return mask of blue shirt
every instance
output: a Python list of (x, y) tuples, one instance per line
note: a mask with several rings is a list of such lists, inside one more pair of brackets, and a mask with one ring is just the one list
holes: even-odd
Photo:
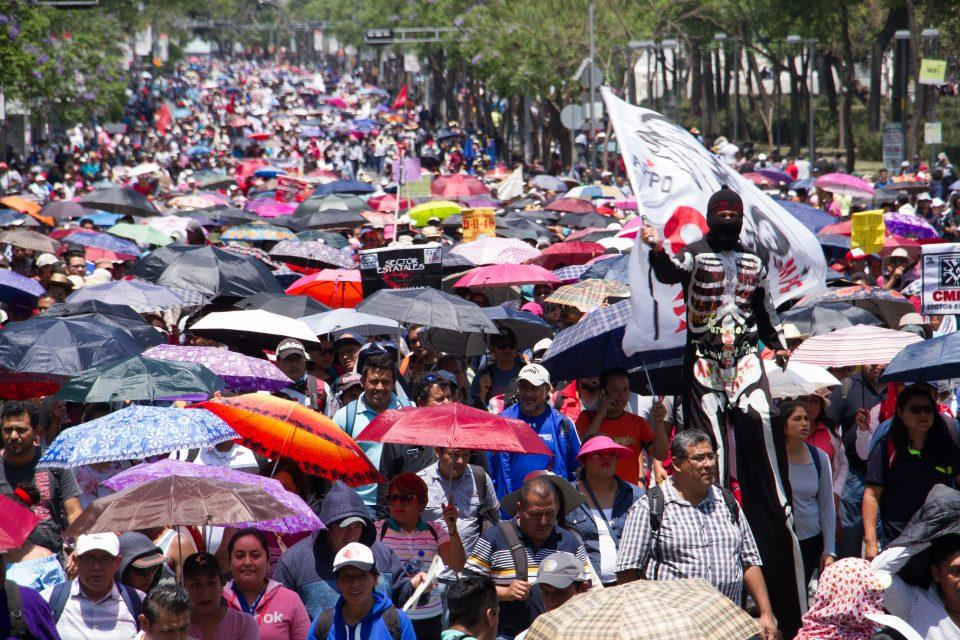
[[(357, 435), (380, 413), (364, 405), (365, 394), (361, 394), (355, 401), (337, 411), (333, 418), (334, 423), (356, 440)], [(360, 441), (358, 444), (375, 469), (379, 469), (382, 452), (383, 444), (379, 442)], [(357, 492), (368, 507), (376, 507), (377, 484), (369, 484), (357, 488)], [(401, 401), (396, 395), (392, 395), (387, 409), (398, 409), (408, 404)]]

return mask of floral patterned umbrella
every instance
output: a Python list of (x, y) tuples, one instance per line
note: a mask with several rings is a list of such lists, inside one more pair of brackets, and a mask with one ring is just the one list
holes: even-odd
[(294, 513), (290, 515), (261, 522), (245, 522), (231, 523), (226, 526), (238, 529), (249, 527), (284, 534), (325, 529), (324, 525), (304, 501), (296, 494), (286, 491), (277, 480), (222, 467), (202, 465), (169, 459), (165, 459), (154, 463), (137, 465), (114, 476), (103, 482), (104, 486), (115, 491), (119, 491), (173, 475), (221, 480), (260, 487)]
[(237, 438), (237, 434), (221, 419), (211, 413), (175, 408), (135, 405), (130, 405), (118, 411), (63, 431), (44, 452), (39, 462), (40, 468), (70, 468), (106, 462), (144, 458), (178, 450), (214, 445)]
[(936, 229), (920, 216), (895, 212), (884, 214), (884, 220), (887, 232), (894, 235), (924, 239), (940, 237)]
[(269, 253), (274, 259), (301, 267), (325, 268), (329, 267), (345, 269), (351, 269), (355, 266), (352, 258), (344, 252), (319, 241), (284, 240), (276, 244)]
[(143, 357), (161, 360), (198, 363), (204, 365), (224, 381), (229, 389), (236, 391), (264, 391), (273, 392), (278, 391), (292, 384), (291, 380), (273, 364), (266, 360), (255, 358), (231, 351), (214, 347), (184, 346), (164, 344), (150, 348), (143, 353)]

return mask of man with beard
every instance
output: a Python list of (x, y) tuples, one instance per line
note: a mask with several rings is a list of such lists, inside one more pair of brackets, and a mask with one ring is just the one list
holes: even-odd
[[(773, 610), (778, 614), (786, 637), (792, 637), (800, 622), (799, 594), (803, 591), (795, 564), (800, 555), (786, 508), (790, 498), (782, 433), (775, 433), (770, 422), (771, 404), (769, 390), (759, 352), (759, 340), (774, 351), (778, 364), (784, 367), (789, 354), (770, 292), (766, 252), (745, 248), (739, 240), (743, 222), (743, 201), (737, 193), (725, 186), (710, 197), (707, 207), (707, 235), (682, 249), (673, 258), (665, 252), (657, 231), (648, 226), (641, 231), (641, 239), (651, 247), (650, 264), (659, 281), (682, 286), (686, 308), (687, 338), (683, 369), (683, 429), (698, 429), (707, 433), (717, 454), (720, 483), (740, 492), (743, 508), (759, 542), (767, 583), (772, 585)], [(783, 551), (793, 549), (794, 555)]]

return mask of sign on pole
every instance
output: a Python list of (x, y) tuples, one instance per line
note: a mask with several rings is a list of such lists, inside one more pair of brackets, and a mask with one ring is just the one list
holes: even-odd
[(585, 121), (584, 112), (583, 107), (579, 104), (568, 104), (561, 110), (560, 115), (561, 124), (567, 129), (575, 131), (581, 129)]
[(889, 170), (897, 170), (904, 158), (904, 135), (902, 123), (885, 123), (883, 127), (882, 140), (882, 153), (883, 167)]
[(928, 122), (924, 124), (924, 145), (938, 145), (942, 144), (942, 122)]
[(467, 209), (462, 212), (462, 237), (464, 242), (469, 242), (477, 239), (482, 236), (490, 237), (494, 237), (496, 232), (495, 221), (495, 210), (491, 208), (479, 208), (475, 209)]
[(878, 253), (883, 247), (885, 236), (885, 224), (882, 209), (854, 213), (852, 217), (851, 232), (851, 248), (859, 248), (868, 254)]
[(952, 243), (923, 245), (921, 249), (921, 275), (922, 279), (921, 294), (922, 305), (921, 312), (927, 315), (951, 315), (960, 314), (960, 244)]
[(442, 251), (439, 244), (433, 243), (413, 247), (360, 250), (359, 265), (364, 298), (381, 289), (402, 289), (418, 287), (431, 287), (440, 289), (442, 282)]
[(922, 59), (920, 65), (919, 84), (928, 85), (941, 85), (945, 83), (946, 65), (946, 60), (930, 59)]

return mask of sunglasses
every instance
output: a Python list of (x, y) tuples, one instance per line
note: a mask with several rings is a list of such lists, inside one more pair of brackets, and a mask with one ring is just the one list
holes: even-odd
[(397, 504), (406, 505), (412, 503), (417, 496), (414, 494), (390, 494), (388, 497), (388, 504)]

